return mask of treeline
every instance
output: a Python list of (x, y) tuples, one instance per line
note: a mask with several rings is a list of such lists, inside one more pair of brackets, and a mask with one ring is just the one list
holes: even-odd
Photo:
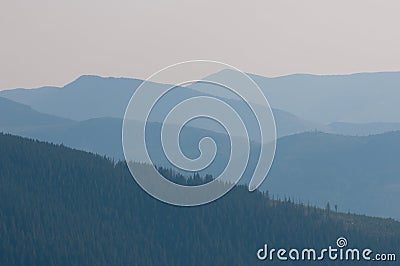
[[(255, 252), (266, 243), (276, 248), (325, 248), (330, 245), (335, 246), (337, 237), (343, 236), (347, 238), (351, 247), (370, 248), (378, 252), (398, 251), (400, 247), (400, 223), (393, 220), (338, 213), (329, 209), (320, 209), (286, 200), (271, 200), (266, 193), (256, 192), (249, 193), (245, 187), (239, 186), (217, 201), (203, 206), (191, 208), (173, 206), (157, 201), (143, 191), (132, 178), (125, 163), (113, 161), (103, 157), (57, 145), (48, 144), (13, 136), (0, 134), (0, 265), (256, 265), (273, 265), (278, 262), (258, 262)], [(160, 172), (173, 180), (194, 184), (202, 178), (196, 174), (189, 179), (168, 169), (159, 168)], [(340, 265), (344, 263), (326, 261), (324, 265)], [(369, 265), (364, 262), (357, 264), (352, 262), (348, 265)], [(291, 264), (302, 265), (300, 261)], [(283, 265), (291, 265), (288, 261)], [(383, 265), (397, 265), (387, 263)]]

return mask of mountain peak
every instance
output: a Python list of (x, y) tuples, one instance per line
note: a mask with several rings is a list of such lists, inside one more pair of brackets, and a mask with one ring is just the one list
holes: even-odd
[(104, 77), (102, 77), (97, 75), (93, 75), (85, 74), (80, 76), (71, 82), (64, 86), (65, 87), (66, 87), (72, 84), (83, 83), (98, 82), (108, 78)]

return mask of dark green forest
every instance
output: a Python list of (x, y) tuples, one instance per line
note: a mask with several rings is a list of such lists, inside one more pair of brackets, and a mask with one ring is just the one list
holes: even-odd
[[(148, 195), (135, 183), (124, 162), (116, 162), (104, 157), (60, 146), (8, 135), (0, 134), (0, 265), (291, 265), (304, 265), (304, 262), (257, 261), (256, 252), (266, 243), (275, 248), (326, 248), (330, 245), (335, 246), (337, 238), (343, 236), (347, 238), (350, 247), (369, 248), (376, 252), (400, 253), (400, 223), (393, 220), (336, 212), (334, 207), (321, 209), (288, 199), (275, 199), (267, 193), (249, 192), (245, 186), (239, 186), (217, 201), (198, 207), (177, 207), (162, 203)], [(311, 263), (313, 265), (379, 265), (379, 263), (326, 261)], [(167, 169), (159, 169), (166, 177), (181, 182), (186, 179)], [(186, 182), (193, 182), (202, 178), (196, 175)], [(394, 262), (386, 262), (381, 265), (399, 265)]]

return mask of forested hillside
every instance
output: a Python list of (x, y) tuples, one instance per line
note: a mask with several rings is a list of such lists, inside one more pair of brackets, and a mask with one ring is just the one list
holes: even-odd
[[(237, 187), (221, 199), (204, 206), (188, 208), (171, 206), (160, 202), (147, 195), (135, 182), (123, 162), (117, 163), (103, 157), (57, 145), (53, 145), (0, 133), (0, 265), (201, 265), (281, 265), (277, 262), (258, 262), (255, 252), (266, 243), (276, 248), (308, 247), (325, 248), (330, 245), (335, 246), (337, 237), (345, 236), (351, 247), (364, 248), (368, 247), (377, 252), (398, 252), (400, 248), (400, 223), (390, 219), (373, 218), (350, 214), (336, 213), (333, 206), (324, 210), (302, 204), (294, 203), (289, 199), (275, 200), (259, 192), (249, 193), (245, 187)], [(342, 265), (347, 263), (327, 261), (325, 264), (316, 261), (315, 265)], [(379, 265), (375, 261), (370, 264), (351, 262), (347, 265)], [(162, 170), (170, 178), (177, 178), (171, 171)], [(397, 265), (387, 262), (382, 265)], [(301, 261), (292, 264), (302, 265)], [(284, 265), (293, 265), (288, 261)]]

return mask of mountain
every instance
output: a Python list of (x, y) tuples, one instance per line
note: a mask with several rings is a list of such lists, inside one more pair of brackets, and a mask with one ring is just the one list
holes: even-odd
[[(116, 78), (110, 77), (106, 78), (90, 75), (84, 75), (72, 82), (61, 88), (57, 87), (45, 87), (34, 89), (17, 89), (1, 91), (0, 96), (28, 105), (38, 111), (74, 120), (81, 121), (95, 118), (108, 117), (121, 118), (124, 116), (125, 110), (132, 95), (138, 86), (143, 82), (142, 80), (125, 78)], [(191, 95), (190, 90), (180, 90), (178, 96), (176, 93), (171, 95), (170, 98), (178, 97), (179, 98)], [(163, 84), (153, 83), (154, 86), (169, 86)]]
[[(400, 113), (396, 101), (399, 97), (397, 89), (400, 85), (400, 72), (384, 72), (380, 73), (363, 73), (359, 74), (322, 76), (301, 74), (270, 78), (249, 74), (262, 89), (273, 109), (278, 128), (279, 136), (283, 136), (315, 129), (330, 133), (363, 135), (387, 132), (393, 129), (398, 129)], [(122, 118), (130, 98), (134, 91), (143, 81), (138, 79), (118, 78), (104, 78), (96, 76), (85, 75), (61, 88), (53, 87), (44, 87), (36, 89), (15, 89), (0, 92), (0, 96), (29, 106), (40, 112), (80, 121), (96, 118), (107, 117)], [(164, 108), (166, 110), (179, 100), (200, 95), (195, 86), (191, 86), (168, 96)], [(237, 102), (226, 95), (219, 93), (220, 97), (237, 107)], [(231, 75), (229, 69), (215, 74), (227, 79)], [(223, 132), (213, 126), (206, 129)], [(160, 122), (160, 117), (155, 117), (156, 121), (151, 122)], [(166, 85), (154, 83), (154, 86), (166, 86)], [(200, 123), (198, 127), (204, 127), (204, 123)], [(208, 95), (213, 92), (208, 90)]]
[[(71, 125), (72, 120), (60, 117), (67, 117), (80, 121), (88, 120), (96, 118), (122, 118), (131, 95), (142, 82), (141, 80), (122, 78), (104, 78), (96, 76), (81, 76), (80, 78), (62, 88), (52, 87), (44, 87), (36, 89), (17, 89), (0, 92), (0, 106), (2, 113), (9, 114), (0, 120), (0, 129), (6, 132), (17, 133), (32, 126), (57, 125)], [(382, 122), (368, 123), (356, 123), (334, 122), (325, 125), (307, 120), (283, 110), (272, 108), (276, 123), (278, 137), (309, 131), (317, 129), (322, 132), (346, 135), (368, 135), (400, 130), (400, 123), (386, 123)], [(200, 95), (195, 89), (184, 88), (186, 90), (168, 96), (162, 108), (157, 109), (158, 114), (152, 117), (153, 122), (160, 122), (165, 115), (178, 101), (186, 98)], [(220, 133), (226, 133), (222, 128), (203, 121), (192, 121), (192, 127), (202, 128)], [(243, 112), (245, 108), (239, 104), (237, 100), (227, 98), (219, 97), (240, 110), (239, 114)], [(154, 86), (163, 86), (158, 83)], [(18, 103), (23, 103), (18, 107)], [(41, 111), (40, 115), (37, 110)]]
[[(0, 91), (0, 96), (29, 106), (38, 111), (78, 121), (82, 121), (97, 118), (123, 118), (125, 110), (132, 95), (137, 87), (143, 82), (142, 80), (123, 78), (107, 78), (85, 75), (61, 88), (55, 87), (44, 87), (36, 89), (16, 89), (4, 91)], [(304, 120), (287, 112), (273, 108), (273, 111), (277, 125), (278, 136), (282, 136), (305, 131), (316, 128), (316, 124)], [(160, 106), (153, 114), (150, 118), (151, 122), (161, 122), (167, 113), (178, 103), (183, 100), (188, 98), (207, 94), (196, 91), (189, 88), (179, 89), (174, 90), (164, 96)], [(202, 128), (220, 133), (226, 133), (221, 127), (203, 121), (193, 121), (192, 127)], [(238, 110), (239, 114), (245, 113), (249, 113), (247, 106), (239, 101), (230, 99), (222, 99)], [(166, 86), (168, 85), (154, 83), (153, 86)]]
[(61, 125), (48, 127), (42, 127), (17, 131), (9, 130), (4, 132), (11, 133), (25, 137), (58, 144), (62, 144), (72, 148), (83, 150), (106, 156), (119, 160), (123, 160), (122, 142), (121, 138), (122, 134), (122, 120), (115, 118), (100, 118), (96, 119), (93, 119)]
[(362, 123), (379, 122), (400, 122), (400, 110), (398, 107), (397, 100), (400, 96), (399, 88), (400, 86), (400, 72), (384, 72), (380, 73), (365, 73), (346, 75), (334, 75), (324, 76), (300, 74), (296, 75), (292, 75), (276, 78), (267, 78), (260, 76), (250, 75), (262, 89), (267, 96), (272, 106), (285, 110), (301, 117), (304, 119), (321, 123), (344, 122)]
[[(20, 136), (58, 144), (62, 144), (72, 148), (83, 150), (91, 152), (118, 160), (124, 160), (122, 145), (122, 119), (114, 118), (96, 118), (62, 125), (30, 128), (23, 130), (9, 130), (5, 132), (16, 134)], [(205, 137), (210, 137), (217, 143), (218, 151), (215, 162), (212, 167), (208, 167), (203, 173), (212, 173), (216, 174), (220, 172), (222, 168), (226, 163), (230, 152), (229, 138), (224, 134), (213, 131), (188, 126), (184, 126), (181, 132), (180, 140), (181, 138), (180, 146), (186, 155), (193, 158), (199, 156), (198, 144), (201, 139)], [(155, 164), (166, 167), (171, 166), (163, 151), (161, 141), (161, 123), (148, 123), (146, 130), (146, 142), (148, 146), (149, 153)], [(134, 124), (140, 131), (143, 125), (138, 122)]]
[[(15, 134), (25, 137), (58, 144), (62, 144), (72, 148), (83, 150), (113, 158), (117, 160), (123, 160), (124, 158), (122, 147), (122, 119), (114, 118), (97, 118), (58, 126), (37, 128), (14, 132), (11, 130), (7, 132)], [(182, 132), (182, 139), (181, 148), (188, 154), (192, 156), (198, 155), (197, 143), (203, 137), (208, 136), (213, 138), (221, 147), (224, 143), (226, 149), (229, 148), (227, 135), (211, 131), (185, 126)], [(148, 147), (150, 155), (157, 155), (152, 157), (158, 165), (165, 166), (169, 164), (167, 159), (163, 155), (162, 146), (160, 141), (161, 123), (149, 123), (147, 129)], [(144, 125), (137, 123), (138, 130)], [(227, 150), (223, 155), (228, 153)]]
[[(379, 73), (363, 73), (347, 75), (321, 75), (299, 74), (285, 76), (274, 78), (265, 77), (252, 74), (248, 74), (260, 87), (266, 96), (271, 106), (275, 108), (287, 111), (306, 120), (324, 124), (336, 122), (368, 123), (375, 122), (400, 122), (400, 110), (398, 107), (397, 100), (400, 96), (399, 88), (400, 86), (400, 72), (383, 72)], [(210, 76), (211, 79), (218, 80), (228, 80), (233, 78), (237, 74), (231, 70), (224, 70)]]
[[(258, 261), (256, 252), (266, 244), (271, 248), (313, 248), (320, 250), (329, 246), (336, 247), (337, 237), (347, 237), (349, 248), (369, 248), (376, 252), (396, 253), (400, 247), (400, 223), (392, 220), (340, 213), (328, 208), (324, 210), (310, 206), (295, 204), (290, 200), (280, 201), (270, 199), (266, 193), (248, 192), (246, 188), (238, 186), (221, 199), (206, 205), (190, 208), (177, 207), (162, 203), (147, 195), (133, 180), (124, 163), (115, 163), (106, 158), (56, 145), (0, 134), (0, 214), (0, 265), (7, 265), (133, 265), (266, 265), (309, 265), (309, 261), (286, 261), (280, 264), (276, 257), (271, 261)], [(341, 265), (343, 261), (315, 261), (314, 265)], [(375, 261), (350, 261), (351, 265), (381, 265)], [(176, 178), (176, 174), (169, 172), (168, 178)], [(382, 265), (394, 265), (398, 262), (386, 262)]]
[(30, 107), (7, 99), (0, 96), (0, 129), (5, 131), (10, 130), (16, 131), (35, 128), (39, 127), (43, 128), (49, 126), (60, 125), (64, 125), (72, 123), (73, 121), (66, 119), (47, 114), (41, 113), (34, 110)]
[(278, 137), (281, 137), (304, 132), (311, 131), (320, 128), (321, 126), (320, 124), (308, 121), (303, 119), (288, 112), (278, 109), (272, 109), (276, 124), (277, 134)]
[(355, 211), (375, 216), (400, 218), (400, 209), (396, 206), (400, 199), (400, 131), (362, 137), (354, 137), (328, 134), (316, 132), (293, 135), (279, 139), (275, 160), (268, 177), (261, 188), (282, 197), (286, 195), (296, 199), (307, 200), (320, 206), (327, 203), (337, 204), (342, 211)]
[(8, 90), (0, 92), (0, 96), (28, 105), (38, 111), (78, 121), (101, 117), (119, 117), (123, 114), (131, 96), (136, 88), (143, 82), (141, 80), (120, 78), (104, 78), (86, 75), (81, 77), (61, 88), (57, 87), (44, 87), (36, 89), (20, 89)]

